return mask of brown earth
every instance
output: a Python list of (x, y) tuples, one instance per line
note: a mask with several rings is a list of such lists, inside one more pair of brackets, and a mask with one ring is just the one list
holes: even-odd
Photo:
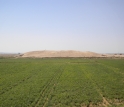
[(93, 52), (88, 51), (84, 52), (71, 50), (63, 51), (65, 50), (59, 51), (55, 51), (46, 50), (42, 51), (34, 51), (28, 52), (23, 54), (22, 57), (34, 57), (38, 58), (49, 57), (124, 57), (124, 55), (115, 55), (117, 56), (114, 55), (110, 55), (106, 54), (102, 55), (104, 54), (100, 54)]
[(70, 50), (68, 51), (35, 51), (24, 53), (25, 54), (21, 57), (99, 57), (102, 55), (92, 52), (83, 52)]
[(100, 54), (93, 52), (88, 51), (84, 52), (71, 50), (63, 51), (65, 50), (59, 51), (54, 51), (46, 50), (48, 51), (45, 50), (43, 51), (33, 51), (21, 54), (20, 53), (16, 54), (0, 54), (0, 58), (3, 57), (3, 58), (6, 57), (13, 57), (17, 58), (26, 57), (31, 57), (35, 58), (33, 57), (37, 58), (50, 57), (91, 57), (89, 58), (94, 57), (109, 58), (124, 58), (124, 54)]

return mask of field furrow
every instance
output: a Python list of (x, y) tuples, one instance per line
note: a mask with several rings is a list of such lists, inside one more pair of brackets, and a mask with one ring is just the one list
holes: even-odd
[(90, 80), (96, 90), (102, 98), (103, 100), (101, 104), (106, 107), (109, 106), (110, 106), (110, 104), (104, 96), (102, 91), (99, 86), (94, 82), (96, 81), (93, 81), (92, 77), (88, 75), (91, 75), (87, 73), (89, 72), (85, 71), (84, 73), (86, 77)]
[(55, 87), (59, 78), (60, 78), (62, 72), (63, 71), (59, 69), (62, 67), (58, 67), (58, 70), (57, 68), (54, 74), (53, 74), (51, 78), (44, 86), (41, 90), (39, 96), (38, 100), (37, 98), (35, 102), (34, 103), (33, 101), (34, 105), (29, 105), (33, 107), (44, 106), (47, 104), (48, 98), (49, 96), (50, 98), (50, 95)]
[(54, 58), (34, 59), (24, 58), (22, 59), (0, 59), (0, 107), (56, 107), (124, 107), (124, 74), (123, 76), (124, 70), (124, 59), (100, 59), (68, 58)]
[(5, 93), (8, 91), (9, 91), (15, 87), (21, 84), (32, 77), (33, 76), (36, 74), (29, 76), (25, 78), (20, 81), (18, 81), (18, 82), (13, 84), (13, 85), (10, 86), (5, 88), (4, 90), (3, 88), (1, 93), (0, 91), (0, 95), (1, 95)]

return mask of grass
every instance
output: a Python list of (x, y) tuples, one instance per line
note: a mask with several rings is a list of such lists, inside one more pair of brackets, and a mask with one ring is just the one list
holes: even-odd
[(56, 107), (108, 107), (124, 107), (124, 59), (94, 59), (72, 58), (48, 58), (40, 59), (24, 58), (20, 59), (8, 58), (2, 58), (0, 61), (0, 107)]

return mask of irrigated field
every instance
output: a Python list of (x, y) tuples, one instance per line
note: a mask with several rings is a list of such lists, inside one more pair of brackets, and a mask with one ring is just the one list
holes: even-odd
[(124, 107), (124, 59), (94, 59), (72, 58), (60, 58), (30, 59), (26, 58), (22, 59), (6, 59), (2, 58), (4, 59), (0, 59), (0, 107), (106, 107), (110, 106), (115, 107)]

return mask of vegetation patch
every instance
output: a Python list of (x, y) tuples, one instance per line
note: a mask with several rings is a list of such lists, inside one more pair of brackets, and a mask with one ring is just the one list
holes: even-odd
[(92, 58), (94, 59), (76, 58), (38, 58), (11, 58), (1, 58), (0, 61), (0, 107), (6, 107), (10, 106), (15, 107), (123, 107), (124, 105), (124, 59), (98, 59)]

